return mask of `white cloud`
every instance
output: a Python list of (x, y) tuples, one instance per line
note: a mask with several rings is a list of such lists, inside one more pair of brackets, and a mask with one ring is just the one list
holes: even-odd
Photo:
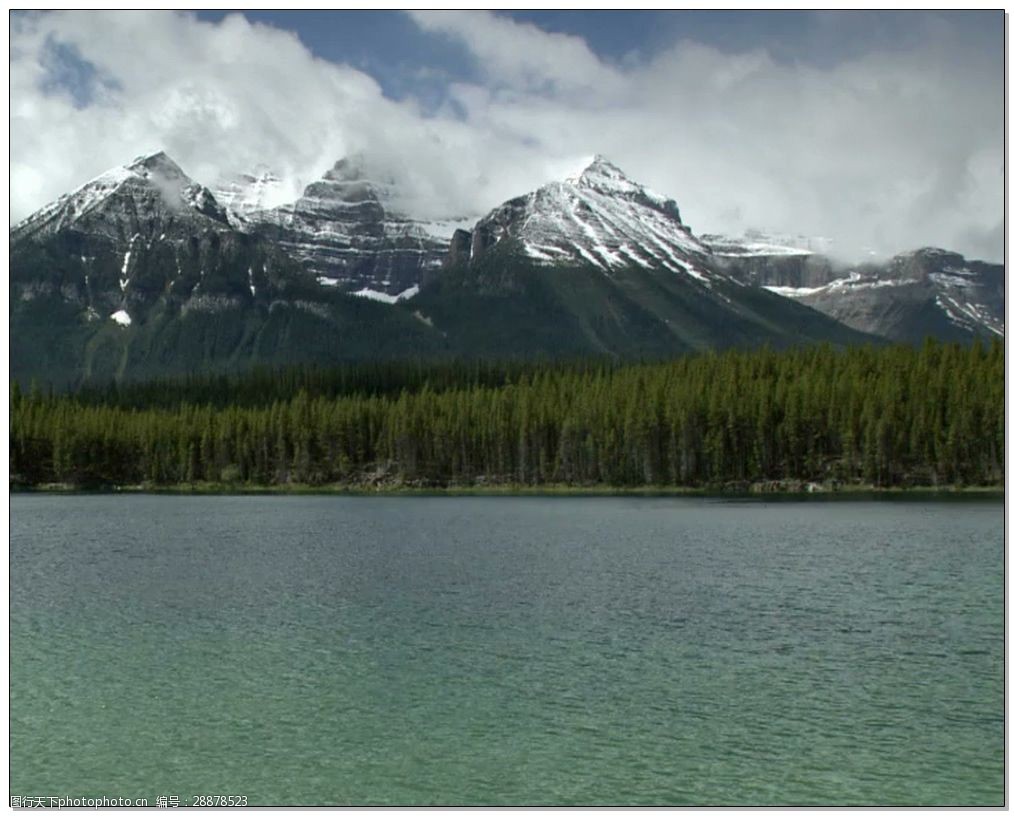
[[(379, 86), (363, 74), (315, 60), (292, 34), (261, 26), (250, 26), (240, 15), (227, 18), (218, 26), (200, 24), (189, 14), (133, 12), (104, 13), (47, 13), (24, 19), (12, 36), (18, 48), (11, 61), (12, 103), (11, 137), (15, 181), (12, 192), (12, 217), (16, 216), (98, 173), (151, 149), (164, 148), (198, 179), (206, 179), (220, 168), (233, 172), (249, 168), (268, 157), (288, 173), (321, 170), (343, 150), (344, 125), (340, 112), (380, 97)], [(88, 106), (76, 107), (70, 93), (45, 93), (43, 80), (45, 59), (52, 42), (73, 46), (109, 85)], [(22, 186), (16, 182), (22, 167), (35, 172), (36, 185)]]
[[(109, 168), (155, 149), (165, 149), (194, 179), (211, 185), (219, 176), (248, 171), (264, 163), (289, 182), (291, 199), (347, 152), (365, 151), (403, 180), (409, 204), (429, 215), (467, 214), (520, 191), (499, 171), (502, 163), (526, 166), (533, 152), (511, 134), (494, 134), (451, 117), (426, 118), (412, 99), (399, 104), (385, 98), (378, 84), (362, 71), (316, 59), (293, 34), (264, 25), (251, 25), (240, 15), (227, 16), (219, 25), (199, 21), (190, 13), (118, 12), (18, 14), (12, 29), (11, 76), (11, 214), (14, 221)], [(95, 69), (82, 107), (65, 87), (51, 88), (48, 79), (54, 44), (71, 49)]]
[(625, 83), (621, 77), (602, 63), (582, 39), (571, 35), (544, 32), (533, 24), (517, 22), (488, 13), (477, 13), (465, 11), (420, 11), (412, 13), (412, 17), (423, 30), (447, 35), (463, 40), (480, 62), (487, 81), (495, 86), (514, 88), (526, 91), (573, 95), (591, 91), (597, 96), (622, 91)]
[[(831, 236), (846, 255), (868, 247), (890, 252), (927, 244), (940, 245), (990, 259), (1002, 258), (1003, 180), (1003, 77), (999, 57), (964, 50), (959, 32), (931, 17), (919, 50), (875, 52), (826, 68), (780, 63), (761, 50), (731, 55), (690, 41), (679, 42), (647, 62), (625, 67), (608, 65), (566, 36), (549, 34), (489, 14), (415, 14), (422, 27), (453, 37), (468, 47), (485, 73), (482, 91), (460, 86), (455, 95), (473, 122), (494, 131), (531, 134), (549, 154), (604, 152), (637, 179), (677, 198), (686, 220), (699, 231), (730, 231), (753, 227)], [(530, 78), (537, 73), (545, 79), (540, 86)]]
[[(220, 172), (239, 172), (266, 163), (290, 181), (292, 197), (347, 151), (364, 150), (403, 181), (408, 205), (427, 215), (480, 212), (546, 181), (582, 155), (603, 152), (638, 180), (677, 199), (685, 219), (698, 232), (762, 228), (828, 236), (845, 248), (875, 247), (883, 253), (932, 243), (994, 260), (1003, 256), (1003, 59), (964, 50), (959, 34), (937, 23), (915, 50), (874, 52), (825, 68), (779, 62), (760, 50), (732, 55), (686, 40), (647, 59), (604, 62), (578, 37), (547, 32), (488, 13), (440, 12), (413, 14), (424, 36), (450, 37), (470, 51), (477, 77), (447, 87), (447, 104), (434, 115), (424, 115), (421, 103), (385, 99), (377, 82), (361, 71), (317, 59), (291, 34), (231, 15), (218, 24), (199, 22), (191, 13), (99, 12), (14, 15), (11, 38), (11, 193), (13, 219), (141, 152), (164, 147), (194, 178), (210, 184)], [(86, 103), (51, 82), (54, 43), (74, 49), (95, 68), (78, 89)]]

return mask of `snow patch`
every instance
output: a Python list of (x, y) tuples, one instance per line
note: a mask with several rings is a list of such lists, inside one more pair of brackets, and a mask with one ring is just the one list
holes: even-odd
[(122, 326), (130, 326), (132, 322), (131, 318), (125, 310), (121, 309), (111, 314), (110, 317), (113, 321)]
[(965, 270), (962, 272), (947, 268), (943, 273), (930, 273), (929, 276), (934, 283), (946, 288), (967, 288), (976, 286), (975, 281), (965, 276), (969, 271)]
[(1004, 323), (980, 309), (978, 304), (967, 302), (961, 303), (949, 294), (944, 293), (936, 296), (935, 301), (951, 321), (960, 327), (974, 331), (979, 327), (983, 327), (1001, 337), (1004, 337)]
[(128, 272), (129, 264), (132, 253), (132, 248), (134, 243), (139, 236), (139, 234), (135, 233), (130, 240), (128, 248), (124, 256), (119, 280), (119, 284), (121, 291), (125, 291), (128, 281)]
[(686, 273), (698, 280), (704, 282), (710, 287), (710, 281), (708, 277), (690, 264), (684, 262), (681, 265)]
[(712, 251), (717, 255), (725, 257), (754, 257), (807, 256), (813, 254), (810, 250), (772, 244), (756, 243), (744, 243), (733, 245), (712, 245)]
[(833, 281), (826, 285), (825, 289), (830, 290), (846, 289), (851, 290), (884, 288), (918, 284), (919, 280), (911, 278), (885, 279), (864, 279), (857, 273), (851, 273), (849, 277)]
[(821, 291), (825, 287), (801, 287), (779, 286), (768, 285), (761, 287), (775, 294), (792, 298), (805, 296), (814, 294)]
[(396, 295), (392, 295), (387, 293), (367, 288), (363, 288), (350, 294), (388, 304), (393, 304), (414, 297), (419, 291), (419, 285), (414, 285), (406, 289)]

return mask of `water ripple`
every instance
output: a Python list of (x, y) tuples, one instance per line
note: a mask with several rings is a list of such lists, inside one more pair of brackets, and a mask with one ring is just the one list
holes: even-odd
[(245, 794), (255, 804), (453, 805), (999, 805), (1003, 803), (1003, 508), (1000, 504), (719, 502), (690, 499), (13, 497), (11, 526), (11, 785), (22, 794), (145, 796), (200, 792)]

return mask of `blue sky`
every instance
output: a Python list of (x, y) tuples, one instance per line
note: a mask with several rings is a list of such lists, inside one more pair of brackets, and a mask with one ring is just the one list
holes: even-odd
[(1004, 243), (1004, 12), (589, 11), (467, 12), (314, 11), (180, 12), (13, 12), (11, 19), (11, 210), (14, 220), (111, 167), (150, 149), (166, 149), (194, 178), (211, 186), (232, 175), (266, 165), (285, 180), (278, 193), (293, 197), (348, 152), (368, 153), (378, 172), (398, 180), (403, 205), (422, 217), (471, 217), (566, 173), (587, 154), (603, 153), (637, 180), (677, 199), (686, 221), (698, 232), (789, 232), (831, 238), (843, 254), (884, 253), (935, 244), (992, 260), (1002, 256)]
[[(827, 68), (876, 50), (901, 51), (920, 45), (937, 24), (953, 28), (970, 51), (992, 53), (1002, 69), (1004, 34), (1003, 11), (746, 11), (560, 11), (502, 11), (497, 15), (532, 24), (545, 31), (580, 36), (600, 58), (618, 64), (647, 60), (682, 39), (708, 45), (732, 54), (763, 48), (779, 61)], [(399, 99), (411, 94), (431, 95), (448, 81), (475, 79), (475, 63), (465, 47), (446, 38), (422, 32), (406, 13), (387, 11), (252, 11), (242, 12), (248, 20), (295, 32), (314, 55), (333, 62), (346, 62), (369, 73), (380, 82), (388, 96)], [(199, 19), (217, 22), (228, 12), (198, 11)], [(419, 78), (420, 69), (426, 69), (426, 78)]]

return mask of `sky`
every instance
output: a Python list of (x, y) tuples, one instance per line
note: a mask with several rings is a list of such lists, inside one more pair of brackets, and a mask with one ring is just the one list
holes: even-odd
[(11, 223), (104, 171), (143, 153), (164, 148), (194, 180), (211, 186), (232, 174), (268, 167), (285, 180), (277, 196), (291, 200), (346, 153), (364, 153), (378, 172), (398, 180), (402, 207), (421, 217), (478, 217), (503, 201), (566, 175), (581, 157), (602, 153), (635, 180), (677, 200), (683, 217), (696, 233), (741, 233), (748, 229), (830, 238), (839, 256), (885, 255), (931, 244), (999, 262), (1004, 250), (1004, 12), (580, 11), (490, 13), (461, 11), (13, 12), (11, 18)]

